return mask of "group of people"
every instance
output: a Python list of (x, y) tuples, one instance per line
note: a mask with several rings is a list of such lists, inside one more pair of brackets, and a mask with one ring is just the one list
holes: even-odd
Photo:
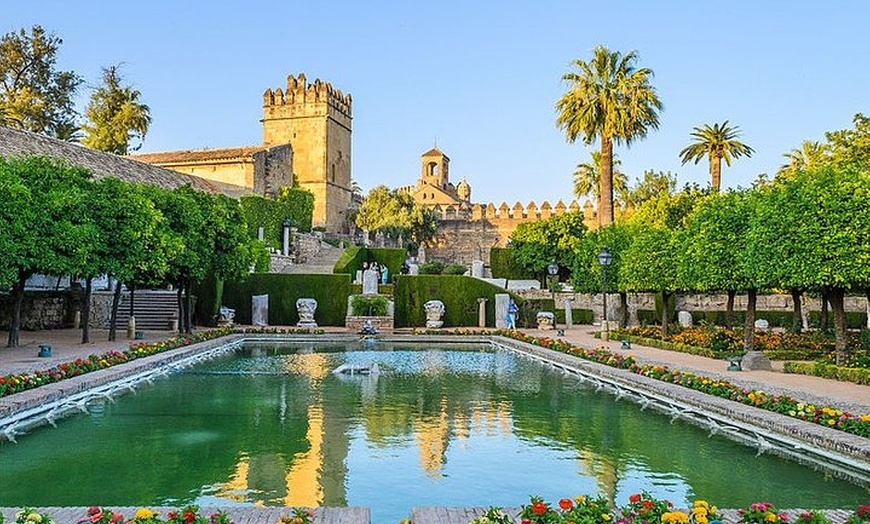
[(371, 270), (377, 272), (378, 276), (378, 280), (382, 285), (386, 285), (388, 282), (388, 268), (384, 265), (380, 264), (376, 261), (370, 263), (368, 262), (364, 262), (362, 267), (363, 271)]

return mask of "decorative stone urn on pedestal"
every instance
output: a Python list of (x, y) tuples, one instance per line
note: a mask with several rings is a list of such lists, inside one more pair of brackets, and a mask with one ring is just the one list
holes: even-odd
[(430, 300), (423, 305), (426, 313), (426, 328), (439, 328), (443, 326), (443, 321), (441, 320), (445, 310), (443, 302), (436, 300)]
[(551, 330), (555, 329), (555, 317), (554, 313), (546, 311), (542, 311), (537, 313), (536, 318), (537, 324), (539, 330)]
[(301, 298), (297, 300), (296, 305), (299, 318), (297, 325), (299, 327), (317, 327), (317, 323), (314, 319), (314, 315), (317, 307), (317, 300), (310, 298)]

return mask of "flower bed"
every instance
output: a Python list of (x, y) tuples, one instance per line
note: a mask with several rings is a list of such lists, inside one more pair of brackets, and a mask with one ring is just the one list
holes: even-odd
[(714, 379), (664, 366), (645, 364), (637, 364), (633, 359), (601, 349), (590, 350), (575, 346), (565, 341), (540, 338), (513, 331), (497, 333), (498, 334), (540, 346), (563, 352), (606, 365), (626, 369), (634, 373), (685, 387), (738, 402), (868, 438), (870, 438), (870, 414), (856, 415), (829, 407), (803, 403), (787, 396), (770, 395), (760, 390), (751, 390), (739, 387), (727, 381)]

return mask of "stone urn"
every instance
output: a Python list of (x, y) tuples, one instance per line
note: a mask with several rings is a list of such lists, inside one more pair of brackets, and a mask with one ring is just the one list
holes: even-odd
[(310, 328), (317, 327), (317, 323), (314, 319), (314, 315), (317, 307), (317, 301), (312, 298), (301, 298), (297, 300), (296, 305), (299, 318), (297, 325), (297, 327), (301, 327)]
[(436, 300), (430, 300), (423, 305), (426, 313), (426, 328), (439, 328), (443, 326), (443, 321), (441, 320), (445, 310), (443, 302)]
[(555, 330), (555, 317), (554, 313), (546, 311), (542, 311), (537, 313), (536, 318), (537, 324), (539, 330)]

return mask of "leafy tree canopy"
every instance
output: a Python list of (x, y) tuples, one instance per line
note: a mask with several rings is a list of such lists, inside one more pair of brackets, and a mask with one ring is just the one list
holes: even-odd
[[(115, 65), (102, 69), (102, 83), (92, 94), (86, 112), (88, 123), (82, 126), (85, 134), (82, 142), (90, 148), (122, 155), (139, 149), (150, 125), (151, 119), (149, 107), (139, 101), (140, 92), (132, 87), (123, 85), (123, 79), (119, 71), (119, 66)], [(140, 142), (130, 147), (134, 139)]]
[(29, 33), (23, 29), (5, 34), (0, 39), (0, 123), (13, 128), (67, 138), (75, 127), (74, 121), (76, 116), (73, 98), (82, 80), (75, 72), (58, 70), (56, 66), (57, 53), (62, 43), (61, 39), (46, 32), (40, 25), (34, 25)]
[(586, 229), (581, 212), (573, 212), (554, 216), (544, 220), (522, 223), (515, 229), (510, 238), (510, 247), (514, 260), (524, 267), (528, 271), (538, 273), (545, 271), (550, 262), (554, 261), (562, 267), (573, 267), (575, 254), (586, 234)]
[(379, 185), (372, 189), (365, 198), (356, 215), (355, 220), (357, 227), (372, 232), (381, 232), (392, 238), (397, 238), (402, 235), (419, 245), (433, 238), (437, 228), (437, 218), (431, 210), (415, 202), (410, 194), (395, 190), (390, 190), (386, 185)]

